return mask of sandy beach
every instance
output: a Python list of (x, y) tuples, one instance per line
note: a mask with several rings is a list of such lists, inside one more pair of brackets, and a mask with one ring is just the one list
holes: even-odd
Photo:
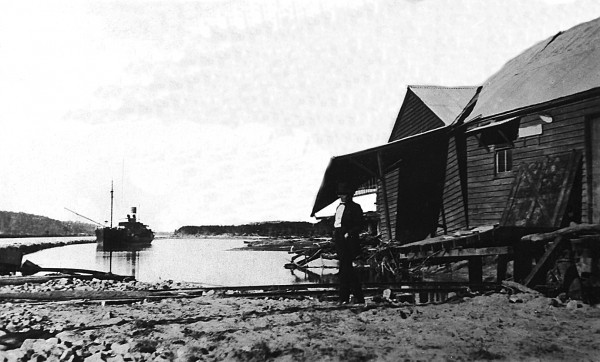
[[(600, 308), (573, 301), (562, 301), (533, 294), (511, 294), (511, 290), (485, 295), (456, 296), (445, 303), (416, 305), (378, 298), (368, 298), (366, 305), (339, 305), (333, 301), (307, 297), (285, 298), (236, 298), (224, 293), (193, 294), (187, 285), (170, 282), (155, 284), (62, 278), (42, 283), (0, 287), (0, 361), (268, 361), (447, 361), (496, 360), (519, 361), (597, 361), (600, 357)], [(171, 296), (151, 299), (143, 298), (149, 290), (169, 291)]]
[(331, 294), (327, 297), (292, 295), (284, 297), (239, 298), (226, 289), (216, 291), (199, 288), (197, 284), (187, 284), (168, 280), (158, 283), (73, 278), (57, 275), (49, 280), (33, 276), (17, 284), (5, 283), (0, 288), (0, 361), (352, 361), (469, 361), (492, 360), (517, 361), (598, 361), (600, 357), (600, 308), (575, 301), (547, 298), (536, 292), (524, 293), (508, 287), (496, 292), (451, 295), (445, 302), (420, 304), (401, 302), (394, 293), (387, 299), (382, 294), (369, 296), (365, 305), (339, 305)]

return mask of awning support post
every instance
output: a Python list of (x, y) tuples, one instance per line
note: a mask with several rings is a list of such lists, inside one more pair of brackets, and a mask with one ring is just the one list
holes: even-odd
[(388, 203), (387, 190), (385, 176), (383, 170), (383, 164), (382, 160), (381, 151), (377, 151), (377, 157), (379, 173), (379, 177), (382, 183), (383, 200), (384, 204), (384, 210), (386, 226), (388, 239), (388, 243), (392, 241), (392, 235), (390, 223), (390, 216)]

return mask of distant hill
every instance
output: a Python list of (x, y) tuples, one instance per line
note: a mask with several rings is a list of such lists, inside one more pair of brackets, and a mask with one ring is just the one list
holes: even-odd
[(264, 222), (239, 225), (217, 225), (195, 226), (183, 226), (175, 231), (175, 236), (199, 236), (222, 235), (232, 235), (247, 236), (252, 235), (256, 236), (279, 237), (318, 237), (331, 235), (332, 230), (332, 226), (325, 222), (321, 222), (314, 224), (307, 222), (279, 221), (274, 221), (270, 222)]
[(63, 221), (56, 220), (43, 216), (36, 215), (18, 212), (0, 211), (0, 237), (19, 236), (64, 236), (87, 235), (94, 235), (95, 226), (93, 225), (79, 222)]

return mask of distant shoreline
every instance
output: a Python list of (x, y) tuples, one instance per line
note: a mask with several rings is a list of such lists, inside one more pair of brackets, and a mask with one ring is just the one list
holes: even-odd
[(0, 234), (0, 239), (19, 238), (35, 238), (56, 237), (92, 237), (95, 236), (90, 234), (88, 235), (61, 235), (55, 234), (33, 235), (24, 235), (20, 234), (16, 235), (6, 234)]

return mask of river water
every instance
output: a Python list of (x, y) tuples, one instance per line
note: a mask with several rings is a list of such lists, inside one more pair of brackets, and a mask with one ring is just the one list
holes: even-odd
[(309, 274), (297, 270), (293, 271), (284, 268), (285, 263), (289, 263), (292, 255), (285, 251), (267, 251), (233, 250), (244, 246), (243, 240), (222, 238), (214, 239), (200, 239), (166, 238), (164, 239), (155, 239), (150, 246), (134, 250), (109, 252), (99, 249), (95, 243), (70, 245), (42, 250), (34, 253), (25, 255), (23, 260), (28, 260), (42, 267), (90, 269), (125, 275), (133, 275), (137, 280), (145, 282), (156, 282), (168, 280), (199, 283), (208, 286), (268, 285), (302, 283), (329, 282), (337, 269), (312, 269)]

